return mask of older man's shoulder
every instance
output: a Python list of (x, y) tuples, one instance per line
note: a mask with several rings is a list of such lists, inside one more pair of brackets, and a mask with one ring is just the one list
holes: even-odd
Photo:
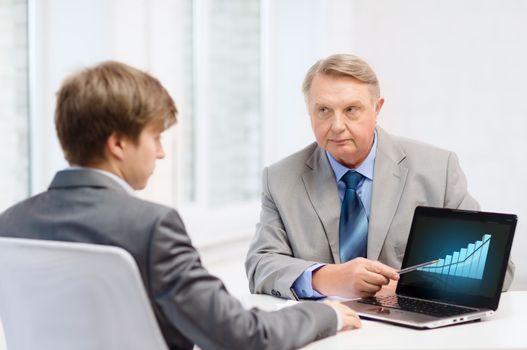
[(450, 157), (453, 152), (449, 150), (418, 140), (401, 136), (397, 136), (384, 132), (384, 137), (389, 137), (391, 145), (388, 146), (391, 148), (399, 148), (405, 156), (408, 161), (424, 161), (426, 162), (434, 160), (439, 160), (446, 161)]
[(443, 148), (421, 141), (409, 138), (402, 137), (398, 137), (400, 143), (404, 150), (409, 154), (425, 155), (448, 156), (452, 151)]
[(297, 171), (301, 172), (305, 171), (306, 165), (309, 159), (313, 156), (315, 152), (320, 151), (320, 150), (316, 142), (314, 142), (300, 150), (270, 165), (268, 168), (270, 172), (278, 172), (287, 171), (289, 172), (297, 170)]

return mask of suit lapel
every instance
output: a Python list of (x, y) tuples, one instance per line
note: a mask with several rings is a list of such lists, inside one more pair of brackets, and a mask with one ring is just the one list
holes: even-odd
[(405, 185), (408, 170), (402, 163), (406, 156), (403, 150), (392, 139), (392, 138), (378, 126), (378, 147), (375, 162), (372, 195), (372, 200), (368, 234), (368, 251), (367, 255), (369, 259), (377, 260), (379, 256), (387, 234), (395, 213)]
[(338, 195), (335, 177), (324, 150), (317, 146), (306, 164), (309, 168), (302, 176), (303, 181), (309, 198), (323, 225), (335, 263), (339, 261), (339, 240), (338, 236), (340, 209), (341, 204)]

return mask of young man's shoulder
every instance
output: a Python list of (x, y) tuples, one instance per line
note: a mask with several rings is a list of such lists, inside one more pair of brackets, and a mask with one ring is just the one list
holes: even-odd
[(107, 210), (101, 209), (101, 216), (108, 210), (109, 214), (113, 212), (115, 216), (128, 221), (131, 223), (135, 222), (139, 222), (155, 224), (160, 221), (165, 220), (171, 220), (182, 226), (183, 224), (181, 217), (175, 208), (138, 197), (134, 195), (125, 194), (114, 191), (107, 191), (106, 196), (107, 206)]

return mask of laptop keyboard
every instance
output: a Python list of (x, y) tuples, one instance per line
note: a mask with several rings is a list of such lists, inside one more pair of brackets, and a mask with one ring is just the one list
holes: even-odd
[(363, 298), (359, 300), (359, 302), (389, 308), (399, 309), (407, 311), (439, 317), (448, 317), (476, 311), (475, 309), (468, 308), (457, 306), (449, 305), (417, 299), (400, 296), (391, 295), (389, 296), (379, 296)]

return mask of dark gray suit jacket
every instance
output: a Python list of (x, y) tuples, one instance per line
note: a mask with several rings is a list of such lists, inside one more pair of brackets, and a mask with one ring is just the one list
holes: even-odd
[(221, 281), (208, 273), (201, 264), (198, 253), (192, 245), (179, 216), (175, 210), (130, 196), (121, 186), (109, 177), (92, 170), (85, 169), (58, 172), (47, 191), (26, 200), (10, 208), (0, 215), (0, 236), (79, 242), (118, 246), (130, 252), (136, 261), (156, 316), (168, 346), (173, 349), (190, 349), (194, 343), (205, 349), (286, 349), (299, 347), (309, 342), (335, 333), (337, 324), (335, 312), (329, 306), (319, 303), (306, 303), (274, 312), (265, 312), (257, 309), (247, 310), (233, 297), (229, 295)]

